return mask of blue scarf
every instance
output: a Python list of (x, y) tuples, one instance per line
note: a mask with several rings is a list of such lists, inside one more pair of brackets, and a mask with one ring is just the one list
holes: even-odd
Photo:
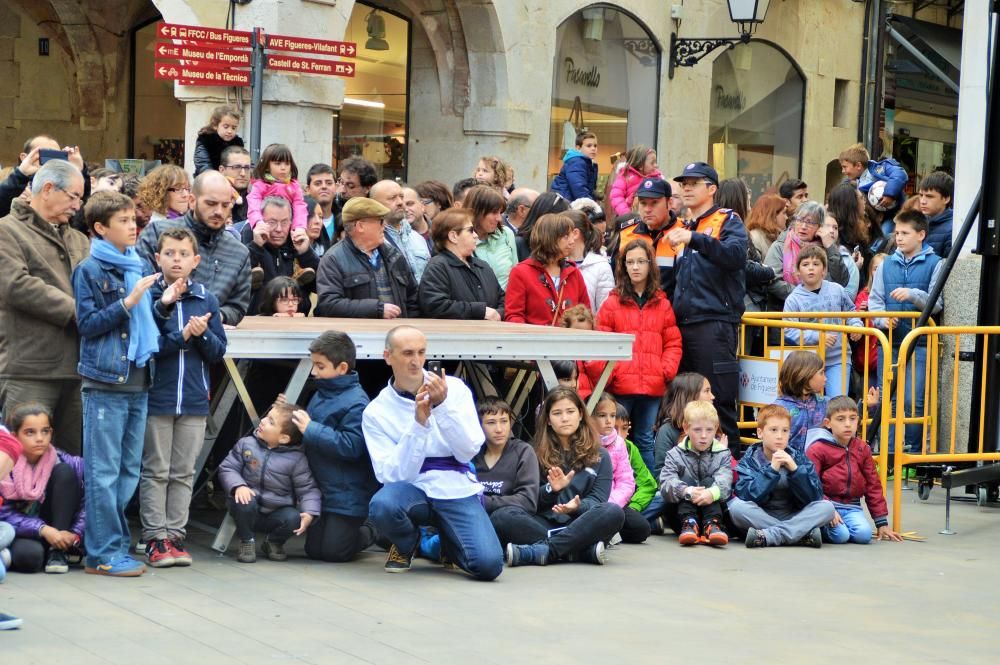
[[(152, 299), (148, 289), (143, 295), (139, 304), (130, 310), (129, 327), (130, 338), (127, 357), (139, 367), (143, 367), (154, 353), (158, 351), (158, 341), (159, 331), (154, 319)], [(102, 239), (94, 239), (91, 243), (91, 256), (100, 261), (114, 266), (124, 273), (127, 292), (131, 293), (137, 282), (143, 277), (144, 264), (133, 247), (128, 247), (123, 254), (112, 244)]]

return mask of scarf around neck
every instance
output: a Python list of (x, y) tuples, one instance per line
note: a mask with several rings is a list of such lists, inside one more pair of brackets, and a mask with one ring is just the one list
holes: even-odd
[[(798, 236), (794, 231), (790, 231), (786, 236), (783, 247), (782, 258), (782, 276), (785, 281), (793, 286), (797, 286), (800, 282), (798, 277), (796, 264), (798, 256), (803, 246)], [(805, 242), (805, 246), (818, 244), (815, 241)]]
[(26, 456), (22, 455), (15, 464), (10, 476), (0, 481), (0, 494), (8, 501), (43, 501), (45, 496), (45, 490), (54, 467), (58, 460), (55, 447), (50, 445), (40, 459), (33, 465), (28, 462)]
[[(159, 331), (153, 316), (153, 306), (151, 296), (148, 289), (143, 295), (138, 305), (132, 308), (129, 313), (129, 331), (130, 337), (127, 358), (139, 367), (144, 367), (149, 359), (158, 349)], [(125, 277), (126, 288), (129, 294), (143, 275), (144, 265), (133, 247), (128, 247), (123, 254), (112, 244), (102, 239), (95, 239), (91, 244), (91, 256), (98, 260), (109, 264), (122, 271)]]

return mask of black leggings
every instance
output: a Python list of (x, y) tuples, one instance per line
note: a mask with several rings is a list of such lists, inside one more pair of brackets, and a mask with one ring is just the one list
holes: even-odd
[[(61, 531), (71, 530), (74, 518), (82, 504), (83, 493), (73, 468), (65, 463), (57, 463), (54, 467), (45, 490), (45, 498), (40, 507), (39, 517), (49, 526)], [(26, 573), (35, 573), (43, 570), (49, 549), (48, 543), (39, 536), (35, 538), (18, 537), (14, 540), (10, 547), (11, 561), (11, 570)]]
[(330, 513), (322, 513), (306, 532), (305, 552), (308, 558), (330, 562), (347, 562), (355, 558), (357, 554), (372, 543), (375, 534), (370, 528), (361, 526), (365, 523), (365, 517), (355, 517)]
[[(594, 507), (565, 524), (550, 520), (540, 515), (531, 514), (519, 507), (510, 506), (498, 509), (489, 516), (501, 543), (528, 544), (543, 542), (548, 544), (554, 559), (558, 559), (581, 552), (601, 541), (607, 542), (622, 528), (624, 517), (622, 509), (615, 504), (603, 503)], [(550, 536), (548, 531), (559, 529)]]
[(636, 544), (645, 542), (651, 532), (651, 527), (649, 521), (638, 512), (631, 508), (625, 506), (624, 511), (624, 523), (619, 532), (624, 543)]

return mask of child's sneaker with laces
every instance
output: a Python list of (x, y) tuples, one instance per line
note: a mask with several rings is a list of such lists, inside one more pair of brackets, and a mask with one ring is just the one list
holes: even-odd
[(257, 559), (255, 545), (255, 540), (252, 539), (248, 541), (241, 541), (239, 547), (237, 558), (238, 562), (243, 563), (255, 563)]
[(44, 569), (45, 573), (50, 574), (64, 574), (69, 572), (69, 565), (65, 553), (59, 550), (51, 549), (47, 558)]
[(703, 539), (710, 545), (714, 547), (723, 547), (727, 545), (729, 540), (725, 531), (717, 519), (714, 518), (703, 525)]
[(147, 542), (145, 549), (145, 555), (148, 565), (155, 568), (165, 568), (174, 566), (176, 561), (168, 541), (164, 539), (152, 539)]
[(744, 542), (747, 548), (759, 548), (767, 546), (766, 538), (763, 531), (750, 527), (747, 531)]
[(286, 561), (288, 556), (284, 549), (284, 544), (265, 540), (262, 546), (262, 552), (270, 561)]
[(85, 573), (115, 577), (137, 577), (142, 575), (145, 571), (145, 565), (141, 562), (134, 559), (128, 556), (122, 556), (106, 563), (98, 563), (88, 560), (85, 567)]
[(190, 566), (192, 563), (192, 557), (185, 547), (183, 539), (173, 539), (168, 541), (168, 546), (172, 551), (175, 566)]
[(550, 554), (549, 546), (544, 543), (538, 543), (527, 545), (519, 545), (512, 543), (508, 543), (505, 554), (505, 563), (512, 567), (528, 565), (533, 565), (544, 566), (548, 563), (548, 559)]
[(696, 520), (692, 518), (688, 518), (683, 524), (678, 539), (679, 544), (682, 546), (689, 546), (696, 545), (699, 541), (700, 534)]

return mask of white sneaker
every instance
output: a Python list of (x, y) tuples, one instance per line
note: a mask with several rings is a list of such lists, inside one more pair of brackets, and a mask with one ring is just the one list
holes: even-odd
[(620, 533), (616, 532), (612, 537), (609, 542), (609, 546), (614, 546), (622, 542), (622, 538)]

